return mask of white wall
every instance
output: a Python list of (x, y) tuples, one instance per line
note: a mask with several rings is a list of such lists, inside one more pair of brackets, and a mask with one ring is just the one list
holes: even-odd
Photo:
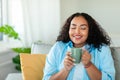
[(112, 46), (120, 46), (120, 35), (119, 37), (120, 31), (120, 10), (119, 6), (120, 4), (120, 0), (61, 0), (61, 24), (63, 24), (63, 23), (67, 17), (76, 12), (85, 12), (89, 14), (94, 18), (95, 18), (95, 20), (99, 22), (101, 25), (108, 33), (112, 39), (113, 43)]

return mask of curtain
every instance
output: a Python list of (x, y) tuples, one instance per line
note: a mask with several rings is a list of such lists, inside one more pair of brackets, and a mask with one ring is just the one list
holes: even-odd
[(59, 32), (60, 24), (60, 4), (59, 0), (21, 0), (22, 4), (23, 17), (24, 25), (24, 33), (25, 31), (24, 40), (26, 45), (31, 45), (31, 43), (32, 43), (39, 40), (43, 42), (43, 43), (47, 43), (51, 44), (54, 43)]
[(8, 11), (7, 16), (8, 14), (8, 19), (7, 24), (8, 24), (14, 27), (15, 30), (19, 33), (22, 40), (23, 44), (27, 47), (31, 46), (33, 42), (39, 41), (39, 40), (43, 42), (41, 43), (46, 43), (53, 44), (56, 40), (56, 38), (59, 32), (60, 24), (60, 4), (59, 0), (8, 0)]

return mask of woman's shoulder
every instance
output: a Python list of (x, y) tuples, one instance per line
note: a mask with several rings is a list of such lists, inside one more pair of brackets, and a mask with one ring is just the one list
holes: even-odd
[(85, 46), (87, 50), (91, 51), (90, 52), (94, 50), (94, 51), (99, 52), (106, 51), (104, 50), (109, 50), (110, 48), (108, 45), (104, 44), (100, 45), (99, 48), (95, 48), (93, 44), (91, 45), (87, 45)]
[(106, 50), (110, 49), (110, 46), (106, 45), (107, 44), (102, 44), (100, 47), (101, 50)]
[(93, 50), (98, 53), (100, 53), (100, 55), (107, 54), (111, 53), (110, 46), (105, 44), (102, 44), (102, 46), (101, 44), (99, 48), (94, 48), (93, 46)]
[(109, 46), (105, 44), (101, 45), (99, 52), (100, 52), (100, 55), (105, 55), (103, 56), (111, 55), (111, 53), (110, 46)]

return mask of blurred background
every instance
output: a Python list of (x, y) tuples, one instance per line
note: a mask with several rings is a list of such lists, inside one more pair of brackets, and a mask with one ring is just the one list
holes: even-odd
[[(23, 40), (23, 41), (26, 46), (30, 46), (32, 42), (40, 40), (43, 42), (52, 44), (55, 42), (56, 38), (59, 33), (61, 27), (64, 23), (65, 20), (72, 14), (76, 12), (84, 12), (90, 14), (95, 20), (99, 22), (102, 27), (106, 30), (111, 37), (113, 42), (112, 46), (120, 46), (120, 35), (119, 37), (120, 31), (120, 14), (120, 7), (119, 9), (120, 1), (118, 0), (100, 0), (102, 1), (96, 0), (89, 0), (91, 1), (85, 0), (44, 0), (1, 0), (2, 3), (1, 4), (1, 25), (6, 24), (8, 24), (14, 27), (20, 35)], [(6, 43), (7, 41), (7, 45), (11, 43), (15, 43), (14, 41), (8, 38), (5, 37), (7, 36), (3, 36), (3, 40), (2, 41)]]
[(4, 80), (4, 79), (7, 75), (8, 74), (13, 72), (17, 72), (17, 71), (13, 69), (13, 64), (9, 65), (11, 58), (14, 56), (13, 52), (10, 51), (10, 48), (15, 47), (20, 47), (24, 45), (26, 47), (31, 47), (32, 43), (38, 41), (40, 41), (47, 44), (54, 44), (61, 28), (67, 18), (72, 14), (78, 12), (84, 12), (90, 14), (106, 31), (110, 36), (112, 40), (112, 45), (110, 46), (119, 47), (120, 45), (120, 35), (119, 37), (120, 31), (120, 6), (120, 0), (0, 0), (0, 26), (7, 24), (11, 26), (18, 32), (21, 39), (22, 39), (22, 43), (17, 40), (16, 40), (5, 35), (1, 33), (0, 34), (0, 80)]

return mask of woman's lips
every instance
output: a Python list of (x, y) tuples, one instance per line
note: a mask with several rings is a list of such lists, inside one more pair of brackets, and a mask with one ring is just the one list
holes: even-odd
[(83, 37), (79, 35), (75, 35), (74, 38), (77, 39), (81, 39)]

